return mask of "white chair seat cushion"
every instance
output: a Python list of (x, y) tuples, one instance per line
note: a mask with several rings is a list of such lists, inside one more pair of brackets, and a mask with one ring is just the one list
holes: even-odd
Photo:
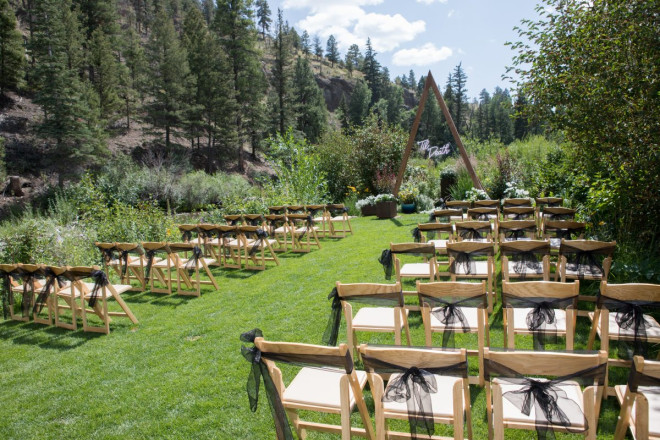
[[(581, 265), (574, 264), (568, 263), (566, 266), (566, 276), (578, 276), (578, 274), (595, 277), (602, 277), (603, 273), (600, 269), (594, 266), (586, 265)], [(583, 272), (578, 271), (580, 265), (584, 269), (581, 271)]]
[[(301, 369), (294, 379), (286, 388), (283, 395), (283, 402), (285, 407), (290, 404), (316, 405), (331, 408), (338, 410), (341, 408), (340, 391), (340, 379), (346, 373), (342, 370), (311, 368), (306, 367)], [(367, 380), (367, 376), (364, 371), (356, 370), (359, 383), (363, 388)], [(350, 392), (350, 403), (351, 407), (355, 404), (355, 399), (352, 390)]]
[[(431, 398), (431, 406), (434, 416), (439, 417), (453, 417), (454, 413), (453, 408), (453, 388), (456, 382), (460, 381), (460, 378), (449, 376), (434, 375), (437, 386), (437, 392), (430, 394)], [(403, 418), (407, 418), (408, 411), (406, 402), (383, 401), (383, 405), (385, 412), (395, 414)], [(400, 376), (400, 374), (393, 374), (388, 383), (388, 388), (392, 380)]]
[[(131, 285), (118, 284), (114, 284), (112, 285), (117, 293), (117, 294), (121, 294), (132, 289)], [(85, 282), (84, 283), (85, 285), (89, 291), (86, 295), (86, 297), (90, 297), (95, 285), (95, 283)], [(110, 290), (106, 290), (106, 293), (109, 298), (111, 294)], [(100, 297), (101, 293), (99, 290), (99, 295)]]
[(339, 222), (347, 220), (347, 217), (341, 216), (334, 216), (333, 218), (332, 216), (330, 220), (334, 222)]
[[(508, 383), (506, 381), (495, 378), (493, 381), (500, 384), (502, 390), (503, 410), (503, 418), (505, 422), (521, 422), (534, 424), (536, 421), (536, 417), (534, 405), (532, 405), (529, 416), (524, 414), (512, 403), (504, 395), (508, 392), (516, 391), (525, 387), (525, 385)], [(566, 397), (576, 403), (580, 409), (580, 413), (571, 411), (566, 412), (572, 427), (584, 427), (583, 404), (583, 398), (582, 391), (578, 383), (573, 381), (567, 381), (554, 385), (558, 388), (562, 390), (566, 393)]]
[[(161, 269), (169, 267), (168, 266), (168, 259), (166, 258), (159, 261), (153, 263), (152, 266), (153, 268), (157, 268)], [(174, 264), (172, 264), (172, 267), (174, 267)]]
[[(296, 235), (300, 235), (308, 232), (308, 228), (306, 227), (295, 228), (295, 233)], [(319, 229), (319, 227), (315, 226), (312, 228), (314, 231), (318, 231)]]
[(288, 228), (282, 227), (278, 227), (273, 231), (275, 235), (276, 234), (284, 234), (288, 232)]
[(313, 221), (317, 223), (321, 223), (325, 221), (327, 219), (324, 217), (316, 217), (312, 219), (314, 220)]
[[(478, 331), (478, 313), (479, 309), (475, 307), (458, 307), (465, 317), (467, 324), (471, 331)], [(434, 311), (442, 309), (440, 308), (442, 307), (432, 308), (430, 318), (432, 331), (441, 332), (445, 329), (445, 325), (437, 318), (433, 314)], [(462, 324), (459, 319), (452, 327), (456, 330), (462, 333)]]
[[(395, 309), (391, 307), (364, 307), (359, 309), (352, 320), (353, 328), (357, 330), (367, 330), (394, 331), (395, 327)], [(403, 328), (403, 321), (400, 319), (400, 328)]]
[(400, 275), (406, 277), (421, 276), (426, 277), (430, 276), (430, 263), (406, 263), (401, 267), (400, 271)]
[(536, 268), (530, 267), (526, 264), (523, 266), (524, 270), (522, 273), (514, 271), (517, 263), (511, 260), (507, 260), (508, 265), (507, 266), (509, 276), (513, 276), (513, 277), (521, 275), (524, 273), (526, 275), (543, 275), (544, 271), (542, 262), (538, 262), (538, 266)]
[[(513, 308), (514, 318), (514, 324), (513, 322), (514, 331), (529, 332), (529, 330), (526, 322), (528, 314), (534, 309), (531, 308)], [(558, 333), (566, 333), (566, 311), (561, 309), (553, 309), (555, 314), (555, 325), (550, 326), (551, 329), (557, 328), (556, 329)]]
[(429, 240), (428, 243), (430, 243), (434, 245), (436, 249), (437, 250), (441, 249), (446, 250), (447, 246), (448, 240), (440, 239), (436, 239), (438, 240)]
[[(660, 437), (660, 387), (639, 386), (638, 388), (638, 392), (644, 395), (648, 402), (649, 414), (648, 418), (649, 422), (649, 435), (655, 437)], [(616, 385), (617, 396), (619, 399), (620, 404), (624, 395), (625, 395), (626, 385)], [(636, 414), (636, 401), (633, 405), (630, 418), (630, 424), (634, 426)]]
[[(141, 264), (141, 262), (140, 258), (130, 258), (129, 256), (128, 266), (133, 267), (138, 267), (145, 266), (146, 268), (147, 263), (146, 256), (144, 259)], [(160, 257), (154, 257), (153, 262), (154, 263), (160, 262), (164, 259)]]
[[(611, 312), (608, 314), (609, 326), (609, 335), (611, 339), (617, 339), (621, 336), (626, 339), (630, 338), (634, 338), (634, 326), (627, 329), (621, 329), (616, 321), (617, 312)], [(647, 314), (644, 314), (645, 321), (649, 324), (646, 329), (647, 340), (652, 338), (660, 340), (660, 324), (651, 316)], [(596, 328), (599, 335), (601, 334), (600, 323), (600, 318)], [(588, 312), (589, 319), (593, 321), (594, 312)]]
[[(204, 262), (208, 265), (216, 261), (215, 259), (211, 258), (201, 258), (198, 260), (204, 260)], [(186, 264), (188, 263), (189, 259), (182, 259), (181, 262), (181, 267), (184, 268), (185, 268)], [(203, 267), (200, 263), (199, 266), (200, 268)], [(195, 267), (190, 267), (193, 268)]]
[[(471, 270), (469, 275), (488, 275), (488, 271), (489, 263), (488, 261), (471, 261), (470, 266)], [(456, 268), (455, 275), (466, 275), (466, 270), (465, 266), (460, 264), (455, 264)]]

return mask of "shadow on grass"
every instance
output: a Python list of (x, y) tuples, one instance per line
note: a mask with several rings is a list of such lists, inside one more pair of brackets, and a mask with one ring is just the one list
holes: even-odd
[(83, 332), (82, 329), (75, 331), (59, 327), (13, 321), (8, 321), (0, 325), (0, 339), (5, 340), (10, 340), (15, 344), (34, 346), (50, 350), (67, 351), (81, 346), (90, 340), (104, 335), (99, 333)]

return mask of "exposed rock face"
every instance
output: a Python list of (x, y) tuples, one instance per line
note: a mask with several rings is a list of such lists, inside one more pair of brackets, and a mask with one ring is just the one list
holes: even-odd
[(345, 79), (337, 77), (328, 78), (323, 76), (316, 75), (315, 78), (318, 85), (323, 92), (326, 105), (329, 111), (334, 112), (339, 106), (342, 96), (344, 96), (347, 102), (349, 100), (353, 90), (354, 84)]
[(411, 89), (404, 88), (403, 90), (404, 106), (408, 109), (416, 108), (418, 104), (418, 99), (415, 94)]

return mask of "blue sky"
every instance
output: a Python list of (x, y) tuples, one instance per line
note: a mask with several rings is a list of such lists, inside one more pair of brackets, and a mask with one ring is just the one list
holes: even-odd
[(312, 37), (318, 34), (324, 48), (329, 35), (334, 35), (338, 42), (343, 57), (349, 45), (356, 43), (363, 52), (366, 40), (370, 37), (380, 63), (389, 68), (391, 79), (413, 69), (417, 78), (430, 70), (442, 88), (450, 71), (460, 62), (468, 76), (467, 87), (469, 97), (476, 97), (484, 88), (490, 92), (497, 86), (510, 88), (511, 84), (501, 79), (507, 65), (511, 64), (513, 52), (504, 42), (517, 40), (517, 34), (513, 29), (524, 18), (536, 18), (536, 0), (268, 0), (275, 20), (277, 8), (283, 9), (285, 19), (301, 33), (306, 29)]

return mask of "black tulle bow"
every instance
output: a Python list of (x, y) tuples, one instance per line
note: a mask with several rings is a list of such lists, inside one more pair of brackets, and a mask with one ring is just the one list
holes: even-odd
[(525, 279), (528, 273), (529, 268), (533, 273), (537, 273), (542, 268), (541, 264), (542, 263), (538, 261), (537, 256), (534, 252), (530, 251), (525, 251), (523, 252), (517, 252), (511, 255), (511, 258), (514, 263), (513, 268), (514, 272), (519, 275), (521, 279)]
[(461, 267), (466, 275), (472, 274), (472, 270), (473, 262), (470, 253), (464, 252), (457, 252), (454, 261), (455, 268), (454, 269), (455, 273), (458, 273)]
[(381, 265), (383, 266), (385, 274), (385, 279), (390, 280), (392, 275), (393, 269), (393, 255), (391, 249), (386, 249), (382, 251), (381, 255), (378, 260)]
[(22, 275), (23, 286), (22, 303), (21, 301), (22, 316), (25, 318), (29, 317), (30, 310), (32, 307), (32, 301), (34, 297), (34, 285), (35, 273), (31, 272), (24, 272)]
[(524, 229), (514, 229), (510, 230), (505, 231), (505, 239), (514, 241), (519, 240), (523, 238), (525, 238), (526, 232)]
[(428, 221), (430, 223), (435, 222), (436, 217), (434, 213), (432, 213), (434, 212), (430, 213)]
[[(244, 358), (250, 363), (251, 367), (246, 386), (251, 411), (255, 412), (257, 408), (259, 395), (260, 384), (263, 379), (265, 390), (271, 413), (274, 419), (276, 434), (278, 440), (293, 440), (293, 435), (290, 428), (284, 407), (276, 387), (269, 373), (267, 366), (263, 360), (261, 351), (255, 347), (249, 347), (241, 346), (241, 352)], [(241, 334), (240, 339), (242, 342), (254, 344), (255, 338), (264, 336), (259, 328), (254, 330)]]
[(64, 281), (62, 277), (58, 277), (50, 267), (45, 267), (44, 274), (46, 278), (46, 282), (38, 295), (33, 307), (33, 314), (38, 314), (42, 312), (43, 307), (47, 302), (50, 296), (52, 290), (56, 282), (59, 289), (64, 285)]
[(102, 288), (109, 285), (109, 281), (107, 276), (105, 272), (101, 270), (93, 270), (91, 273), (91, 277), (94, 282), (94, 285), (90, 296), (89, 303), (89, 307), (94, 307)]
[(146, 261), (145, 274), (145, 278), (149, 278), (152, 267), (157, 250), (156, 249), (146, 250)]
[(335, 287), (328, 296), (328, 299), (331, 300), (331, 310), (327, 324), (322, 339), (323, 344), (334, 346), (337, 344), (339, 328), (340, 327), (342, 308), (341, 301), (338, 294), (337, 288)]
[(14, 306), (14, 300), (11, 283), (12, 275), (4, 271), (0, 276), (2, 279), (2, 296), (3, 318), (7, 319), (9, 311), (9, 308)]
[(576, 251), (572, 258), (567, 258), (567, 264), (571, 266), (577, 273), (578, 279), (582, 280), (586, 274), (597, 275), (603, 273), (602, 263), (595, 256), (594, 252), (588, 251)]
[(249, 252), (249, 255), (252, 256), (256, 254), (261, 248), (264, 244), (264, 240), (268, 239), (269, 235), (265, 230), (258, 228), (254, 233), (255, 241)]
[(115, 258), (116, 260), (116, 250), (118, 250), (114, 247), (109, 247), (111, 248), (102, 248), (101, 251), (104, 261), (106, 265), (111, 263)]
[(192, 239), (192, 231), (190, 230), (185, 230), (182, 232), (181, 239), (182, 241), (188, 243), (186, 242), (190, 242)]
[(406, 402), (408, 410), (411, 438), (418, 439), (418, 432), (424, 436), (430, 436), (434, 434), (434, 423), (431, 396), (431, 394), (437, 392), (437, 383), (434, 375), (427, 371), (416, 367), (412, 367), (407, 369), (400, 375), (390, 381), (383, 397), (382, 401)]
[(484, 238), (481, 233), (479, 229), (471, 228), (462, 228), (460, 234), (459, 234), (463, 240), (474, 240), (478, 241), (483, 239)]
[[(651, 328), (652, 324), (645, 315), (645, 309), (654, 310), (660, 309), (660, 304), (656, 302), (644, 301), (624, 301), (604, 296), (599, 294), (598, 302), (600, 307), (604, 307), (608, 309), (610, 313), (615, 313), (615, 320), (619, 327), (619, 337), (617, 341), (619, 358), (630, 359), (635, 355), (640, 355), (646, 357), (648, 349), (646, 344), (647, 340), (647, 328)], [(633, 334), (632, 340), (633, 346), (629, 347), (630, 330)]]
[(411, 234), (414, 239), (414, 242), (419, 243), (422, 241), (422, 235), (420, 229), (417, 227), (415, 227), (415, 228), (411, 230)]
[(198, 267), (199, 260), (203, 257), (203, 252), (199, 246), (194, 246), (192, 249), (190, 259), (189, 257), (185, 265), (185, 269), (190, 272), (194, 270), (194, 269)]
[[(442, 346), (453, 348), (455, 347), (454, 340), (454, 333), (457, 329), (461, 329), (463, 333), (469, 332), (470, 328), (467, 320), (460, 307), (462, 301), (450, 302), (437, 298), (434, 302), (440, 306), (431, 312), (445, 327), (443, 330), (443, 337)], [(465, 301), (473, 299), (468, 297)], [(460, 326), (455, 325), (460, 323)]]

